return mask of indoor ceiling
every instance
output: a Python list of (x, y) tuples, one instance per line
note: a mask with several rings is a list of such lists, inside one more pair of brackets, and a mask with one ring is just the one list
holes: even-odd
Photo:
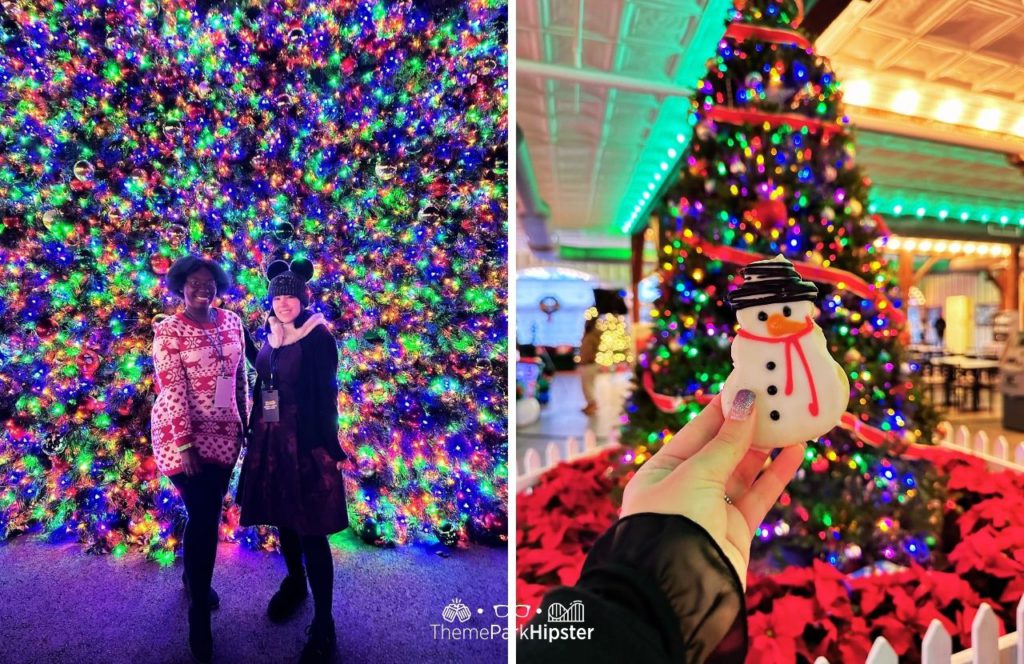
[(852, 122), (872, 128), (884, 127), (887, 122), (906, 131), (933, 132), (936, 139), (955, 125), (963, 141), (973, 141), (977, 147), (1024, 150), (1024, 1), (1012, 0), (853, 0), (816, 41), (817, 52), (827, 54), (843, 85)]
[[(1024, 152), (1024, 0), (853, 0), (832, 20), (816, 43), (817, 53), (829, 56), (846, 92), (849, 116), (857, 131), (858, 161), (873, 182), (872, 199), (877, 211), (897, 226), (905, 219), (909, 228), (924, 218), (938, 224), (965, 221), (957, 231), (985, 233), (984, 223), (1018, 225), (1024, 217), (1024, 174), (1010, 165), (1006, 154)], [(684, 122), (690, 88), (700, 76), (724, 30), (723, 18), (732, 2), (709, 0), (531, 0), (517, 4), (517, 123), (527, 148), (539, 200), (545, 201), (546, 228), (559, 246), (627, 246), (630, 214), (654, 195), (664, 173), (684, 150), (690, 135)]]
[(552, 224), (556, 230), (609, 232), (621, 225), (620, 206), (632, 190), (638, 194), (672, 150), (680, 151), (678, 124), (683, 123), (689, 90), (682, 82), (692, 84), (704, 69), (704, 63), (722, 34), (729, 0), (531, 0), (517, 4), (517, 124), (523, 135), (543, 200), (550, 206)]

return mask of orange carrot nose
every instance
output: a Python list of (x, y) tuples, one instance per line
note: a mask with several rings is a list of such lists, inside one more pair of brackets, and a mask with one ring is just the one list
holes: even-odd
[(773, 336), (785, 336), (799, 332), (804, 329), (804, 323), (786, 317), (779, 313), (772, 313), (769, 317), (767, 323), (767, 331)]

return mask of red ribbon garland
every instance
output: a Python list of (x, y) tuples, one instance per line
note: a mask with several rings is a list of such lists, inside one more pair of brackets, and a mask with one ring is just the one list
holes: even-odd
[(706, 112), (707, 117), (713, 121), (734, 124), (748, 123), (758, 125), (766, 123), (772, 126), (785, 125), (794, 129), (801, 129), (805, 127), (811, 130), (819, 130), (827, 136), (831, 136), (843, 130), (843, 126), (835, 122), (826, 122), (794, 114), (769, 112), (720, 106), (714, 106)]
[(786, 359), (786, 380), (785, 395), (789, 396), (793, 393), (792, 351), (795, 349), (801, 361), (809, 385), (811, 400), (808, 406), (811, 416), (817, 416), (819, 412), (819, 405), (812, 373), (800, 343), (799, 339), (812, 331), (814, 325), (812, 320), (808, 315), (804, 328), (798, 332), (790, 335), (777, 337), (764, 337), (753, 334), (742, 329), (738, 330), (738, 336), (764, 343), (784, 343)]
[(752, 39), (764, 42), (793, 45), (808, 50), (813, 48), (809, 40), (800, 33), (785, 29), (764, 27), (743, 23), (731, 23), (725, 33), (725, 37), (730, 37), (738, 41), (743, 41)]
[[(793, 265), (805, 280), (836, 285), (842, 283), (845, 289), (865, 299), (874, 300), (877, 308), (885, 310), (885, 315), (889, 316), (897, 325), (902, 325), (905, 321), (904, 313), (893, 305), (883, 292), (872, 286), (859, 277), (848, 271), (814, 265), (803, 262), (793, 262)], [(695, 237), (689, 238), (682, 239), (693, 247), (699, 247), (709, 258), (743, 266), (756, 261), (768, 259), (767, 256), (757, 253), (708, 243)], [(884, 303), (884, 307), (877, 306)]]

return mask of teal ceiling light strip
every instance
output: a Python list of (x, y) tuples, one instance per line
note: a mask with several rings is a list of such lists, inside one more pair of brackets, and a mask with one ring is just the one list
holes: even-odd
[(969, 197), (949, 196), (936, 192), (899, 190), (877, 185), (873, 185), (871, 195), (871, 203), (868, 208), (869, 212), (881, 214), (885, 217), (908, 217), (921, 219), (928, 218), (950, 223), (965, 223), (972, 222), (986, 224), (1024, 226), (1024, 206), (1010, 201)]
[[(674, 97), (666, 99), (650, 132), (648, 140), (638, 160), (628, 187), (625, 191), (618, 211), (613, 218), (618, 231), (630, 235), (645, 227), (647, 216), (652, 204), (657, 201), (677, 168), (691, 137), (693, 126), (688, 122), (690, 98)], [(728, 13), (733, 4), (732, 0), (710, 0), (687, 47), (675, 77), (675, 83), (693, 88), (706, 72), (706, 61), (715, 55), (718, 44), (725, 32)]]

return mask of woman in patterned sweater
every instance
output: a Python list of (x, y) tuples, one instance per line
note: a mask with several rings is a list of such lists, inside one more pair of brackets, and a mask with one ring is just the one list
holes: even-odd
[(244, 364), (245, 340), (242, 322), (235, 313), (211, 306), (217, 295), (229, 287), (229, 278), (221, 267), (211, 260), (189, 256), (178, 260), (167, 273), (168, 290), (184, 299), (185, 310), (155, 324), (153, 355), (157, 397), (152, 411), (151, 434), (157, 465), (176, 487), (186, 507), (188, 518), (184, 538), (184, 584), (190, 596), (189, 617), (189, 644), (197, 660), (208, 663), (212, 656), (210, 612), (220, 601), (210, 586), (215, 560), (222, 503), (242, 445), (243, 419), (248, 413), (248, 389)]

